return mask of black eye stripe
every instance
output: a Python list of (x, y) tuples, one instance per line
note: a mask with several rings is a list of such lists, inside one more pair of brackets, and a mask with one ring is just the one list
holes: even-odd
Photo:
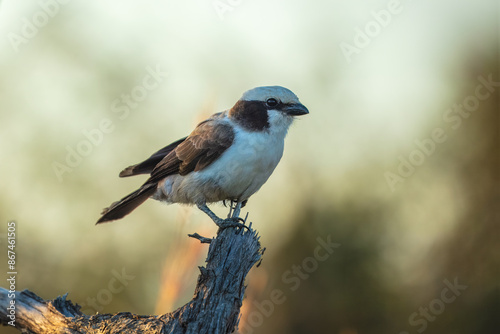
[(230, 111), (230, 117), (236, 121), (240, 125), (252, 131), (261, 131), (265, 129), (269, 128), (268, 117), (268, 107), (264, 101), (246, 101), (242, 100), (237, 102)]

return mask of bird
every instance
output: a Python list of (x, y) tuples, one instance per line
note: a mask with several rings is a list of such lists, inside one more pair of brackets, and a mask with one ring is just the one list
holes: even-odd
[[(143, 174), (149, 174), (149, 178), (140, 188), (104, 209), (96, 224), (117, 220), (126, 216), (149, 198), (162, 202), (195, 205), (212, 219), (216, 225), (222, 228), (241, 225), (240, 211), (250, 197), (259, 190), (271, 175), (281, 159), (284, 149), (284, 140), (290, 126), (296, 117), (308, 114), (309, 110), (303, 105), (292, 91), (282, 86), (261, 86), (246, 91), (232, 108), (215, 114), (198, 124), (189, 135), (174, 142), (156, 152), (144, 161), (126, 168), (120, 172), (119, 177), (128, 177)], [(220, 218), (208, 208), (207, 204), (222, 202), (230, 201), (231, 207), (228, 217), (224, 219)]]

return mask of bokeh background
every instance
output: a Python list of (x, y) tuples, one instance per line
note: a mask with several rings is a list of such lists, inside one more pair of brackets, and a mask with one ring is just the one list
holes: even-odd
[[(80, 304), (87, 314), (126, 311), (141, 314), (160, 314), (174, 310), (191, 299), (200, 266), (208, 249), (186, 234), (215, 235), (215, 225), (196, 209), (149, 201), (121, 221), (95, 227), (101, 209), (138, 187), (145, 178), (118, 179), (118, 172), (186, 134), (208, 115), (231, 107), (244, 90), (261, 85), (282, 85), (294, 91), (311, 112), (296, 122), (290, 130), (283, 159), (268, 183), (249, 202), (250, 219), (260, 232), (262, 245), (267, 249), (261, 266), (250, 271), (239, 333), (494, 333), (499, 329), (500, 263), (498, 198), (499, 140), (498, 2), (493, 0), (385, 1), (219, 1), (115, 0), (103, 1), (51, 0), (29, 1), (4, 0), (0, 2), (0, 189), (0, 237), (2, 278), (7, 274), (7, 222), (17, 221), (17, 289), (30, 289), (48, 300), (69, 291), (69, 299)], [(217, 205), (216, 212), (223, 216), (227, 209)], [(317, 249), (330, 241), (335, 247)]]

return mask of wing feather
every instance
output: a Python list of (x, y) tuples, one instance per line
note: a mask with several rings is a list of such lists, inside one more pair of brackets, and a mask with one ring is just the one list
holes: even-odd
[(215, 161), (232, 143), (234, 139), (234, 132), (230, 124), (213, 119), (210, 119), (199, 124), (193, 132), (181, 143), (158, 163), (152, 172), (150, 178), (147, 183), (159, 182), (164, 178), (170, 175), (175, 174), (186, 175), (192, 172), (201, 170), (205, 168)]
[(148, 159), (138, 164), (130, 166), (121, 171), (119, 175), (121, 177), (125, 177), (137, 175), (142, 174), (150, 174), (162, 159), (166, 156), (188, 137), (185, 137), (175, 142), (170, 144), (151, 155)]

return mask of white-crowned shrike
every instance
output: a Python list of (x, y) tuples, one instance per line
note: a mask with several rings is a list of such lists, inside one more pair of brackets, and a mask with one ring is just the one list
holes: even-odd
[[(190, 135), (163, 148), (141, 163), (126, 168), (120, 174), (120, 178), (141, 174), (150, 174), (149, 178), (140, 188), (104, 210), (97, 223), (102, 223), (122, 218), (149, 198), (169, 203), (194, 204), (205, 213), (220, 227), (234, 226), (238, 224), (240, 210), (251, 195), (258, 191), (271, 175), (281, 158), (284, 150), (284, 139), (291, 124), (295, 117), (309, 113), (308, 109), (302, 104), (294, 93), (284, 87), (276, 86), (256, 87), (246, 91), (231, 109), (215, 114), (199, 124)], [(233, 214), (226, 219), (218, 218), (205, 204), (231, 200), (231, 206), (235, 202)]]

